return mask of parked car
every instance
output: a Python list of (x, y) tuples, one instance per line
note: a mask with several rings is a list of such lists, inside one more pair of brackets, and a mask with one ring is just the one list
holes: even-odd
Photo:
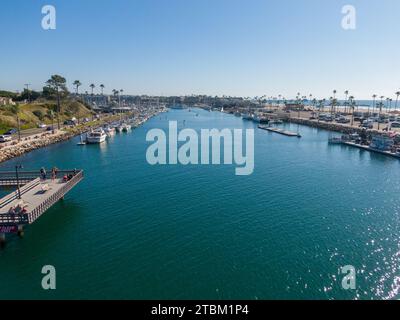
[(349, 119), (345, 117), (341, 117), (336, 120), (337, 123), (341, 123), (345, 124), (346, 123), (350, 123), (350, 119)]
[(369, 129), (373, 129), (373, 123), (369, 121), (365, 121), (359, 126), (361, 127)]
[(77, 123), (72, 120), (66, 120), (65, 122), (64, 120), (64, 125), (75, 126), (76, 124)]
[(50, 126), (46, 128), (46, 131), (52, 131), (55, 129), (51, 126)]
[(17, 133), (17, 129), (14, 128), (9, 130), (4, 134), (7, 135), (11, 135)]
[(0, 143), (4, 143), (12, 140), (12, 137), (9, 135), (0, 135)]
[(38, 124), (38, 128), (42, 128), (43, 129), (47, 127), (46, 124), (40, 123), (42, 124)]
[(392, 128), (400, 128), (400, 122), (392, 122), (391, 125)]

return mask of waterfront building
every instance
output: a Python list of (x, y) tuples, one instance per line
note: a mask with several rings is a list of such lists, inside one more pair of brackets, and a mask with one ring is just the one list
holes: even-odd
[(0, 106), (9, 105), (15, 105), (15, 102), (11, 99), (13, 98), (5, 97), (0, 97)]

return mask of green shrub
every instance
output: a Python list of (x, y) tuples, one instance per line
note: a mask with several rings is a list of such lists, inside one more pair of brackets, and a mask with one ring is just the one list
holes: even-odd
[(33, 114), (42, 121), (44, 119), (44, 115), (42, 111), (38, 110), (34, 110), (36, 111), (33, 111)]

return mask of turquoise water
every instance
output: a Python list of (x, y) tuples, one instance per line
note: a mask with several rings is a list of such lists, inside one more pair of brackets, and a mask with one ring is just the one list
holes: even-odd
[[(329, 132), (297, 125), (286, 125), (292, 130), (299, 130), (304, 138), (289, 138), (257, 129), (254, 124), (233, 116), (214, 112), (199, 111), (198, 117), (192, 112), (174, 110), (154, 118), (130, 134), (117, 135), (104, 145), (79, 147), (73, 140), (36, 151), (1, 165), (0, 169), (11, 168), (17, 163), (36, 170), (42, 166), (85, 169), (85, 180), (33, 225), (26, 229), (25, 238), (10, 237), (6, 248), (0, 252), (0, 298), (21, 298), (180, 299), (370, 299), (399, 298), (400, 234), (400, 164), (398, 160), (356, 149), (328, 144)], [(255, 128), (255, 172), (249, 176), (234, 176), (234, 166), (184, 166), (180, 165), (151, 166), (146, 163), (145, 153), (149, 144), (144, 139), (150, 128), (167, 128), (169, 119), (191, 128)], [(357, 270), (357, 290), (349, 291), (342, 289), (339, 267), (352, 264)], [(57, 289), (52, 291), (41, 290), (41, 267), (52, 264), (57, 269)]]

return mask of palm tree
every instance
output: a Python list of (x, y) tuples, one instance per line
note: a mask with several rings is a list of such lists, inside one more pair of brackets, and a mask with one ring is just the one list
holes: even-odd
[(396, 94), (396, 99), (395, 108), (395, 112), (397, 109), (397, 107), (400, 94), (400, 91), (398, 91), (394, 94)]
[(75, 86), (77, 96), (79, 93), (79, 86), (83, 85), (82, 84), (79, 80), (75, 80), (73, 83), (74, 87)]
[(380, 99), (381, 100), (379, 105), (379, 109), (378, 124), (378, 131), (380, 130), (380, 126), (381, 116), (382, 109), (384, 105), (383, 102), (384, 96), (381, 96)]
[(333, 98), (332, 102), (333, 106), (331, 107), (333, 107), (333, 111), (336, 112), (336, 98), (337, 90), (333, 90)]
[(373, 97), (373, 114), (375, 111), (375, 107), (377, 95), (375, 94), (371, 97)]
[(20, 117), (19, 119), (20, 108), (19, 104), (16, 104), (11, 107), (11, 112), (16, 116), (17, 124), (18, 137), (18, 141), (22, 140), (21, 139), (20, 128)]
[(348, 96), (349, 92), (347, 89), (344, 93), (345, 93), (345, 109), (344, 111), (346, 114), (347, 110)]
[[(119, 105), (121, 108), (121, 96), (120, 94), (119, 97)], [(123, 89), (120, 89), (119, 92), (121, 94), (123, 93)]]
[(100, 86), (101, 90), (101, 94), (103, 97), (103, 93), (105, 86), (106, 85), (102, 84)]
[(330, 110), (331, 117), (333, 114), (334, 102), (334, 98), (332, 97), (329, 98), (330, 102), (330, 107), (331, 105)]
[(93, 95), (93, 91), (95, 87), (96, 86), (92, 83), (91, 85), (90, 83), (91, 92), (92, 97)]
[(353, 126), (354, 122), (354, 115), (355, 103), (356, 105), (354, 98), (355, 100), (354, 96), (350, 96), (349, 99), (349, 104), (352, 111), (352, 117), (351, 126)]

